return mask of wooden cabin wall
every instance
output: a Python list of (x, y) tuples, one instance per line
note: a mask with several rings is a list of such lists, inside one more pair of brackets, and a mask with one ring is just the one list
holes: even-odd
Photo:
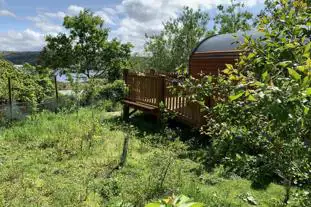
[(200, 73), (203, 73), (207, 75), (218, 75), (218, 72), (226, 68), (226, 64), (234, 64), (239, 57), (239, 52), (216, 52), (214, 53), (211, 52), (207, 53), (195, 53), (190, 57), (189, 66), (189, 71), (190, 75), (194, 77), (198, 77)]

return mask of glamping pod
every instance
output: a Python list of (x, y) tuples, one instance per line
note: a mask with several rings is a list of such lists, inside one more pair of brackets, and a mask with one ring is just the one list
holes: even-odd
[[(128, 95), (124, 98), (123, 115), (124, 119), (128, 120), (130, 116), (138, 110), (155, 115), (160, 121), (161, 113), (161, 106), (162, 102), (167, 111), (172, 112), (176, 115), (174, 118), (183, 122), (193, 127), (197, 128), (201, 127), (204, 120), (200, 104), (191, 102), (191, 98), (192, 94), (188, 94), (182, 96), (172, 92), (170, 88), (175, 85), (175, 78), (167, 74), (149, 73), (145, 73), (141, 74), (124, 70), (124, 80), (128, 88)], [(217, 75), (220, 70), (224, 69), (226, 64), (233, 64), (239, 57), (241, 50), (238, 50), (238, 43), (243, 41), (243, 33), (239, 33), (235, 34), (228, 34), (212, 36), (204, 40), (194, 49), (189, 61), (189, 74), (197, 78), (200, 73)], [(254, 39), (263, 36), (261, 33), (253, 32), (248, 33)], [(209, 105), (212, 106), (212, 101), (208, 100)], [(130, 113), (130, 108), (135, 109)]]
[(217, 75), (219, 71), (224, 70), (227, 64), (234, 64), (239, 57), (241, 50), (238, 50), (239, 43), (243, 42), (245, 34), (252, 37), (253, 39), (257, 39), (263, 37), (263, 33), (252, 31), (244, 33), (241, 32), (233, 34), (225, 34), (212, 36), (207, 38), (200, 42), (198, 46), (194, 49), (190, 57), (189, 62), (189, 74), (194, 77), (198, 77), (198, 75), (202, 73), (208, 75)]

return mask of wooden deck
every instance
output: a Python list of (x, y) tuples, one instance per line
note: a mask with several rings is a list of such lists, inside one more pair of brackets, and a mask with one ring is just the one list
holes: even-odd
[(190, 99), (190, 95), (176, 95), (179, 93), (172, 93), (171, 87), (175, 87), (178, 78), (167, 75), (151, 73), (146, 74), (136, 73), (130, 73), (126, 70), (124, 73), (124, 79), (129, 89), (128, 96), (123, 100), (124, 106), (124, 115), (125, 119), (129, 119), (129, 108), (133, 108), (139, 110), (151, 113), (160, 118), (160, 104), (162, 103), (167, 111), (176, 114), (175, 118), (186, 123), (187, 124), (192, 126), (197, 127), (201, 126), (202, 118), (201, 109), (199, 105), (191, 102)]

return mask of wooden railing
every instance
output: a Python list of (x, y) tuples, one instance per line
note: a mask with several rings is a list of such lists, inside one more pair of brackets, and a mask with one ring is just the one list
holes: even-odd
[[(157, 74), (153, 72), (149, 73), (131, 73), (125, 70), (124, 75), (124, 79), (129, 89), (129, 92), (127, 98), (125, 99), (136, 103), (144, 105), (153, 106), (159, 108), (159, 104), (162, 102), (167, 110), (172, 113), (176, 114), (176, 118), (186, 122), (191, 125), (197, 126), (201, 125), (202, 116), (201, 111), (201, 107), (196, 103), (191, 102), (190, 97), (191, 93), (187, 95), (178, 93), (178, 86), (177, 82), (180, 81), (177, 76), (171, 75)], [(175, 92), (173, 92), (172, 88), (175, 88)]]
[(165, 76), (160, 76), (148, 74), (127, 73), (125, 81), (129, 89), (129, 92), (127, 98), (129, 100), (143, 103), (155, 106), (159, 106), (160, 102), (164, 100), (164, 92), (163, 85), (165, 80)]

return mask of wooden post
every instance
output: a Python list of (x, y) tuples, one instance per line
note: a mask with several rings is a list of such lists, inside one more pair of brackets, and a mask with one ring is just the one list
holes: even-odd
[[(129, 109), (130, 109), (128, 105), (125, 103), (123, 103), (123, 119), (126, 121), (130, 120), (129, 119)], [(126, 85), (127, 87), (128, 85), (128, 71), (129, 73), (128, 69), (124, 69), (123, 74), (123, 78)]]
[(129, 113), (130, 115), (129, 110), (130, 110), (129, 106), (125, 103), (123, 103), (123, 119), (124, 121), (128, 121), (129, 119)]
[(150, 69), (150, 71), (149, 71), (151, 75), (155, 75), (155, 70), (154, 69)]
[(54, 76), (55, 91), (55, 96), (56, 104), (55, 113), (57, 113), (58, 112), (59, 100), (58, 88), (57, 81), (57, 75)]
[(127, 82), (128, 79), (128, 75), (129, 71), (128, 69), (124, 69), (123, 72), (123, 77), (125, 84), (128, 84), (128, 80)]
[[(160, 78), (160, 88), (158, 100), (158, 105), (159, 111), (158, 109), (157, 119), (158, 125), (161, 125), (162, 124), (161, 120), (162, 122), (162, 110), (164, 109), (160, 108), (164, 105), (165, 108), (165, 99), (166, 93), (165, 95), (166, 87), (166, 83), (165, 78), (167, 78), (163, 75), (161, 75)], [(161, 102), (163, 105), (161, 106)]]
[(165, 105), (165, 95), (166, 87), (165, 76), (160, 76), (160, 94), (158, 103), (159, 105), (162, 101)]
[(9, 98), (10, 112), (10, 121), (14, 120), (13, 119), (13, 108), (12, 93), (12, 86), (11, 79), (9, 76), (8, 81)]

